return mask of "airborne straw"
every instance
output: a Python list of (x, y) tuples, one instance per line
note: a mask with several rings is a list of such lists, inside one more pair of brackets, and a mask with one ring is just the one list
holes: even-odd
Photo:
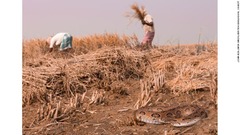
[(144, 6), (141, 6), (141, 8), (137, 5), (139, 4), (134, 3), (136, 4), (131, 5), (131, 9), (135, 12), (134, 13), (130, 13), (126, 15), (126, 17), (138, 19), (141, 21), (143, 21), (145, 16), (147, 15), (147, 13)]

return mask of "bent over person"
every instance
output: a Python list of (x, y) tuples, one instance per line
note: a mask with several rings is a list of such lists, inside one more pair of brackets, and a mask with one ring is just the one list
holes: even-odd
[(149, 46), (147, 47), (152, 47), (152, 43), (155, 33), (153, 19), (151, 15), (147, 14), (144, 18), (144, 20), (142, 20), (143, 27), (144, 31), (144, 36), (143, 40), (141, 44), (144, 45)]
[(54, 44), (55, 45), (60, 46), (59, 50), (62, 51), (67, 49), (72, 48), (72, 36), (68, 33), (57, 33), (57, 34), (53, 36), (48, 38), (47, 41), (49, 45), (50, 50), (48, 51), (52, 52)]

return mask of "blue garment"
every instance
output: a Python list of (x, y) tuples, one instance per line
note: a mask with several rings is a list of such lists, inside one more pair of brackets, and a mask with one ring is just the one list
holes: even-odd
[(72, 48), (72, 36), (68, 34), (65, 34), (63, 38), (62, 42), (60, 46), (60, 51), (62, 51), (68, 49), (68, 48)]

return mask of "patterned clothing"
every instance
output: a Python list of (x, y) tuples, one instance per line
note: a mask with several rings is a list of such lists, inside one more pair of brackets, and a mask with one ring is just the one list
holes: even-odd
[(154, 39), (155, 32), (150, 32), (148, 31), (145, 35), (142, 42), (143, 45), (147, 44), (148, 45), (152, 45), (153, 37)]
[(72, 36), (68, 34), (64, 34), (62, 42), (60, 46), (60, 51), (62, 51), (69, 48), (72, 48)]

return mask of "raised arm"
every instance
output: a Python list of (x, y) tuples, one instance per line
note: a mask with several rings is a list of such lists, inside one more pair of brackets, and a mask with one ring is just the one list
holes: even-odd
[(143, 20), (142, 23), (144, 26), (145, 24), (149, 26), (153, 26), (153, 22), (151, 22), (149, 23)]

